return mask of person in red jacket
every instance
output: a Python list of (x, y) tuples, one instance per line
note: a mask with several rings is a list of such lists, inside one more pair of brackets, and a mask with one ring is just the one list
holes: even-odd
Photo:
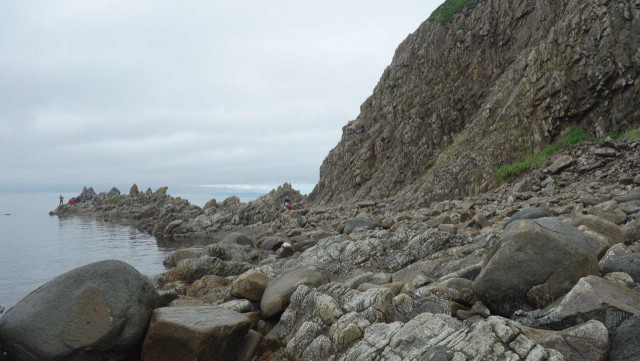
[(285, 198), (284, 202), (284, 206), (289, 210), (291, 210), (292, 206), (291, 201), (287, 198)]

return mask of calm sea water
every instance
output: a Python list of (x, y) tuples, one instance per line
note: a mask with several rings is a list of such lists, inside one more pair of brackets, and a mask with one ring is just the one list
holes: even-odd
[[(169, 253), (178, 248), (191, 245), (179, 245), (168, 243), (159, 244), (154, 237), (127, 226), (119, 225), (85, 217), (65, 217), (49, 216), (48, 212), (57, 206), (59, 194), (0, 194), (0, 304), (8, 309), (32, 291), (58, 275), (83, 265), (106, 259), (117, 259), (129, 263), (145, 275), (152, 276), (164, 271), (162, 261)], [(179, 195), (201, 206), (212, 197), (200, 194), (181, 194)], [(255, 198), (260, 194), (244, 194), (239, 196), (244, 202)], [(66, 199), (76, 194), (63, 194)], [(223, 199), (228, 195), (220, 195), (215, 199)]]

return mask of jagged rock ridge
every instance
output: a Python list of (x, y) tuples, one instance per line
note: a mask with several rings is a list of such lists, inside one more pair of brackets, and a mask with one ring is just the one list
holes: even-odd
[(457, 13), (449, 23), (441, 25), (434, 21), (426, 21), (398, 47), (391, 65), (386, 69), (372, 95), (362, 104), (360, 115), (344, 127), (341, 141), (327, 156), (320, 170), (320, 180), (310, 197), (313, 201), (334, 202), (395, 197), (398, 204), (423, 205), (452, 196), (478, 193), (495, 184), (495, 170), (500, 166), (537, 151), (572, 126), (580, 125), (594, 135), (631, 128), (640, 123), (638, 72), (640, 63), (640, 2), (595, 0), (577, 1), (526, 0), (522, 1), (484, 0), (466, 15)]

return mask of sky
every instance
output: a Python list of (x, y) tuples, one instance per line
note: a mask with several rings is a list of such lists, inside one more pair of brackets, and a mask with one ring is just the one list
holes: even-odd
[(200, 1), (130, 0), (0, 1), (0, 192), (78, 190), (89, 184), (99, 191), (115, 186), (125, 191), (135, 182), (142, 188), (218, 186), (233, 189), (263, 189), (287, 182), (307, 191), (318, 181), (321, 162), (340, 139), (342, 126), (359, 115), (359, 106), (369, 97), (398, 45), (426, 19), (442, 0), (354, 0)]

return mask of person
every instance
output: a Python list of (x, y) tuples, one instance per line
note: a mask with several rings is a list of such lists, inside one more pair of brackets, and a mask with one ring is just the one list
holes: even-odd
[(59, 205), (63, 205), (63, 202), (64, 198), (61, 194), (59, 197)]
[(284, 202), (284, 206), (289, 210), (291, 210), (292, 207), (291, 202), (288, 198), (285, 198)]

